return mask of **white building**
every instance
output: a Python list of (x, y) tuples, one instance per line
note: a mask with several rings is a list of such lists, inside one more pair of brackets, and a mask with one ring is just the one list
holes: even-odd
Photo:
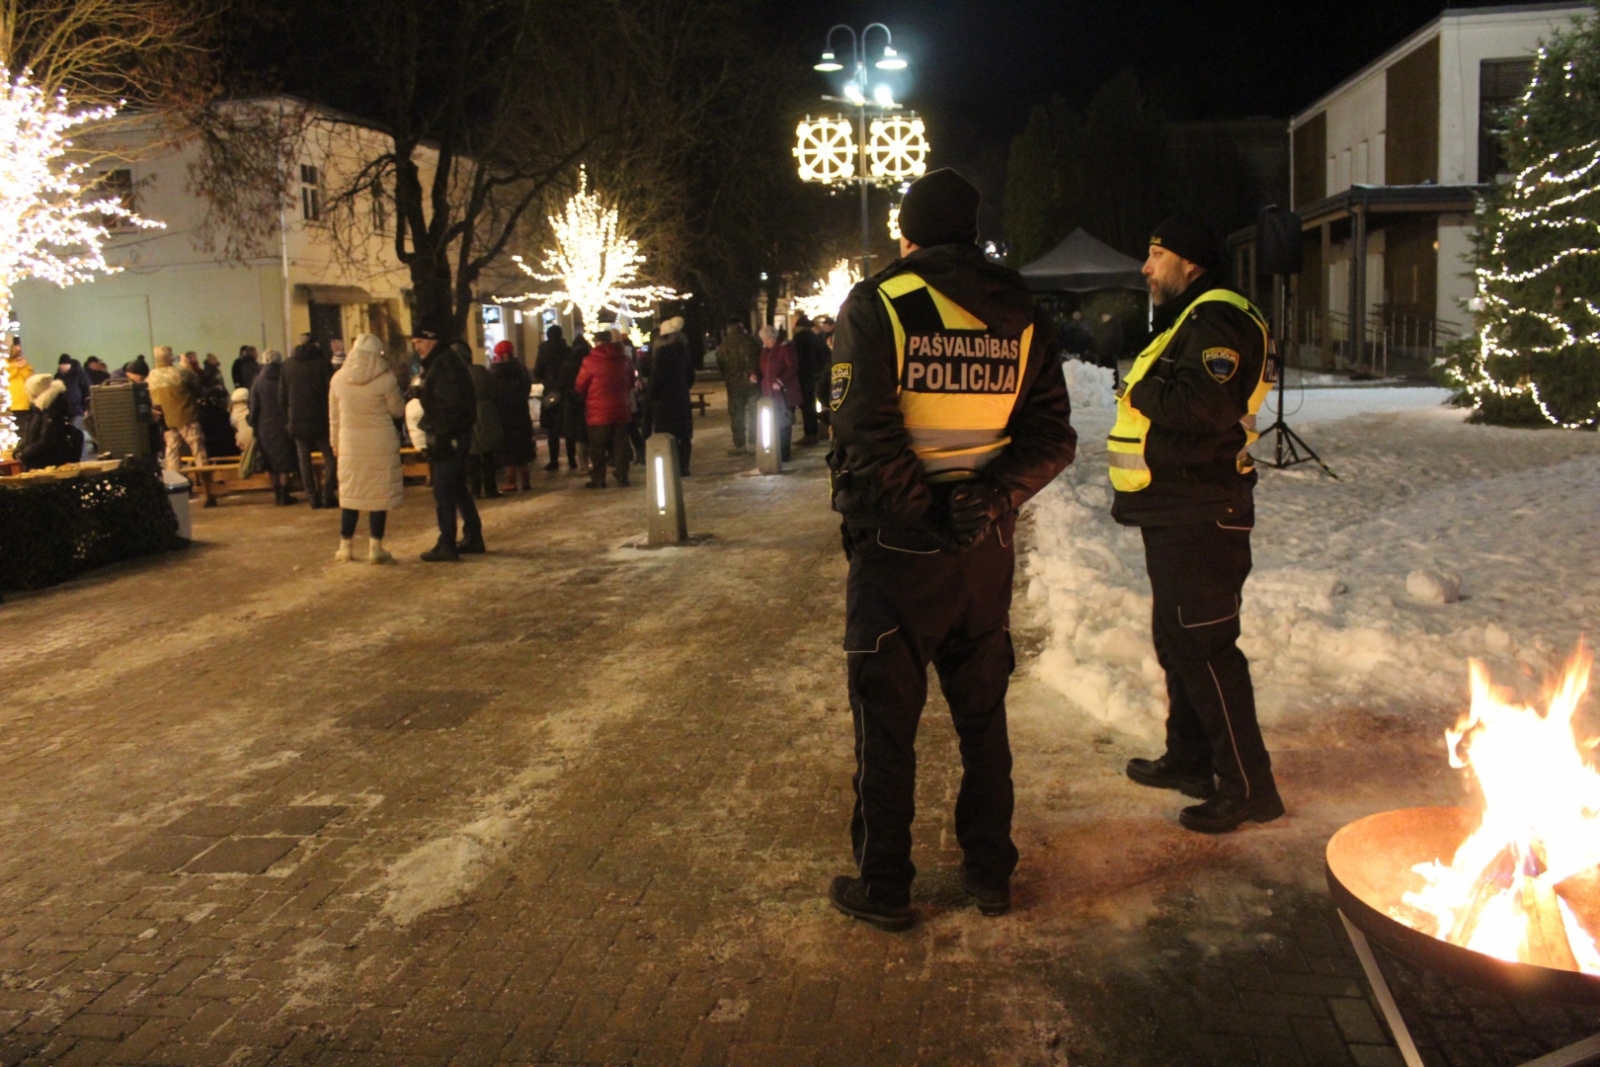
[[(390, 346), (403, 345), (411, 325), (409, 274), (395, 257), (389, 203), (365, 195), (352, 209), (364, 216), (360, 225), (333, 226), (328, 216), (327, 190), (344, 188), (353, 169), (391, 149), (386, 136), (346, 116), (319, 111), (298, 100), (250, 101), (250, 105), (302, 113), (306, 119), (291, 165), (289, 194), (267, 232), (242, 256), (225, 254), (228, 234), (205, 230), (210, 203), (194, 191), (193, 170), (202, 148), (194, 137), (172, 143), (157, 118), (118, 129), (116, 144), (95, 144), (124, 158), (96, 168), (108, 186), (123, 190), (126, 203), (144, 217), (166, 223), (162, 230), (128, 229), (112, 237), (106, 258), (122, 272), (64, 289), (34, 280), (16, 286), (13, 313), (19, 323), (25, 352), (35, 367), (53, 369), (57, 355), (99, 356), (114, 368), (159, 344), (218, 355), (226, 368), (243, 344), (289, 352), (302, 334), (351, 343), (360, 332), (375, 332)], [(480, 352), (486, 339), (483, 318), (500, 319), (501, 307), (475, 308), (473, 341)], [(504, 309), (506, 332), (519, 342), (521, 312)], [(419, 158), (424, 184), (431, 180), (431, 159)], [(505, 335), (489, 325), (489, 345)]]
[(1592, 11), (1590, 4), (1569, 2), (1448, 10), (1291, 119), (1292, 204), (1306, 230), (1305, 263), (1296, 295), (1296, 338), (1329, 363), (1360, 364), (1431, 351), (1464, 329), (1468, 315), (1462, 308), (1472, 292), (1468, 257), (1477, 195), (1503, 166), (1491, 130), (1526, 87), (1539, 43)]

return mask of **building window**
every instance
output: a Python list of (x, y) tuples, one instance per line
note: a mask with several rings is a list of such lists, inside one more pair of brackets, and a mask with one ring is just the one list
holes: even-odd
[(385, 191), (381, 182), (375, 180), (371, 185), (369, 191), (371, 199), (371, 214), (370, 218), (373, 234), (386, 236), (390, 234), (389, 215), (389, 207)]
[(1480, 65), (1479, 106), (1479, 149), (1478, 182), (1483, 183), (1493, 182), (1509, 171), (1501, 138), (1507, 130), (1516, 105), (1528, 88), (1533, 76), (1534, 60), (1530, 57), (1505, 59), (1485, 59)]
[(319, 167), (307, 164), (299, 165), (303, 218), (307, 221), (316, 221), (322, 217), (322, 193)]
[[(90, 200), (109, 200), (115, 202), (128, 212), (135, 211), (135, 198), (133, 176), (130, 168), (119, 168), (102, 173), (96, 178), (91, 193)], [(103, 213), (98, 216), (99, 224), (112, 231), (132, 228), (124, 217)]]

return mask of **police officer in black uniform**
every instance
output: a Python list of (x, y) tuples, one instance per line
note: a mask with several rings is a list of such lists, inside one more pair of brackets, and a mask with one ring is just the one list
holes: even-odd
[(1181, 215), (1163, 222), (1152, 238), (1144, 273), (1153, 299), (1155, 338), (1129, 371), (1109, 444), (1116, 521), (1141, 528), (1153, 595), (1153, 637), (1158, 659), (1166, 674), (1169, 703), (1165, 752), (1158, 760), (1131, 759), (1126, 774), (1141, 785), (1177, 790), (1205, 801), (1180, 812), (1181, 825), (1206, 834), (1229, 832), (1247, 821), (1268, 822), (1284, 813), (1257, 720), (1248, 662), (1237, 646), (1243, 585), (1251, 568), (1254, 468), (1247, 449), (1255, 441), (1255, 417), (1275, 378), (1264, 318), (1244, 297), (1222, 286), (1220, 244), (1203, 220)]
[(1017, 510), (1073, 460), (1076, 442), (1061, 365), (1050, 327), (1016, 272), (988, 261), (976, 246), (979, 193), (952, 170), (939, 170), (916, 181), (904, 197), (900, 217), (902, 258), (854, 289), (840, 312), (829, 375), (834, 508), (844, 516), (843, 532), (849, 563), (845, 646), (857, 754), (852, 839), (859, 875), (835, 878), (829, 896), (836, 908), (888, 930), (911, 927), (910, 890), (915, 871), (910, 857), (918, 724), (925, 701), (928, 663), (934, 663), (960, 739), (964, 774), (954, 813), (964, 859), (961, 882), (987, 916), (1005, 913), (1018, 853), (1009, 834), (1014, 802), (1004, 700), (1015, 661), (1008, 630)]

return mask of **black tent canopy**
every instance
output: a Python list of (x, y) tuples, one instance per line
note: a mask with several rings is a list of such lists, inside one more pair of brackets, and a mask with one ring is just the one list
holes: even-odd
[(1019, 272), (1030, 290), (1038, 292), (1086, 292), (1111, 289), (1146, 290), (1146, 283), (1141, 273), (1142, 261), (1120, 253), (1079, 228), (1053, 249), (1035, 261), (1020, 268)]

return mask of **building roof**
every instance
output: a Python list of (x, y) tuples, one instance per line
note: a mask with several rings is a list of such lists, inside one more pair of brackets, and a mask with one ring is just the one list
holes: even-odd
[(1450, 214), (1471, 213), (1488, 187), (1484, 185), (1358, 185), (1297, 209), (1303, 228), (1308, 229), (1350, 216), (1358, 204), (1371, 215), (1388, 214)]
[(1080, 228), (1039, 259), (1020, 268), (1019, 272), (1030, 290), (1079, 292), (1128, 288), (1141, 290), (1145, 288), (1141, 261), (1117, 251)]
[[(1351, 216), (1358, 205), (1371, 216), (1386, 215), (1428, 215), (1463, 214), (1475, 212), (1479, 200), (1489, 188), (1485, 185), (1438, 185), (1434, 184), (1377, 186), (1361, 184), (1297, 209), (1295, 213), (1301, 220), (1302, 231), (1314, 230), (1324, 224), (1337, 222)], [(1226, 242), (1231, 249), (1255, 241), (1256, 227), (1250, 226), (1230, 234)]]
[(1333, 99), (1374, 71), (1384, 69), (1440, 32), (1444, 22), (1481, 20), (1506, 15), (1533, 15), (1566, 12), (1576, 17), (1594, 12), (1593, 4), (1571, 0), (1552, 2), (1501, 5), (1471, 8), (1447, 8), (1438, 16), (1340, 82), (1309, 105), (1292, 116), (1288, 124), (1292, 130), (1327, 108)]

